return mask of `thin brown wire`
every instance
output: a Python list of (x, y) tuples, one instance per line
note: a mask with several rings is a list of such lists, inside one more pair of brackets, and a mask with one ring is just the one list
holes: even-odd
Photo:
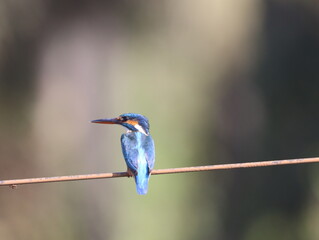
[[(296, 164), (312, 163), (319, 162), (319, 157), (312, 158), (303, 158), (297, 159), (277, 160), (268, 161), (250, 162), (243, 163), (223, 164), (203, 166), (188, 167), (178, 168), (164, 169), (152, 170), (151, 175), (169, 174), (178, 173), (195, 172), (204, 171), (221, 170), (232, 169), (245, 168), (262, 167), (283, 165)], [(34, 178), (22, 179), (4, 180), (0, 181), (0, 186), (10, 186), (14, 188), (18, 185), (26, 184), (45, 183), (53, 182), (76, 181), (81, 180), (102, 179), (107, 178), (128, 177), (127, 172), (116, 172), (114, 173), (104, 173), (96, 174), (78, 175), (62, 176), (48, 177)]]

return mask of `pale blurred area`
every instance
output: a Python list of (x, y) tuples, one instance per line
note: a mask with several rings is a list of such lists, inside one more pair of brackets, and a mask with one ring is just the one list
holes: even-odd
[[(315, 1), (254, 0), (172, 1), (119, 1), (5, 0), (0, 2), (0, 179), (7, 179), (126, 171), (120, 145), (120, 135), (126, 131), (123, 127), (91, 124), (90, 120), (132, 112), (144, 114), (149, 118), (156, 147), (156, 169), (167, 168), (317, 156), (319, 155), (319, 3)], [(0, 239), (10, 240), (65, 239), (111, 239), (156, 239), (281, 240), (319, 240), (319, 167), (315, 164), (268, 168), (151, 176), (148, 196), (137, 196), (133, 180), (125, 178), (18, 186), (17, 190), (1, 187)]]

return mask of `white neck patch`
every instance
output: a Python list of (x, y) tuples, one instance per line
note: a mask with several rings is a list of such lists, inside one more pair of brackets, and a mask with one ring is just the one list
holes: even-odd
[(137, 124), (135, 124), (134, 127), (140, 132), (147, 136), (149, 135), (145, 132), (145, 131), (141, 125)]

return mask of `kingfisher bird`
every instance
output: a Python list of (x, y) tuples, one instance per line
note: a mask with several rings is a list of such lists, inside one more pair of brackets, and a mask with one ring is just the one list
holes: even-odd
[(150, 177), (150, 173), (154, 166), (155, 160), (155, 149), (154, 142), (150, 134), (149, 129), (150, 127), (148, 119), (144, 116), (139, 114), (131, 113), (123, 114), (116, 118), (106, 119), (99, 119), (91, 121), (92, 123), (107, 124), (118, 124), (124, 126), (129, 130), (121, 136), (122, 151), (127, 166), (127, 170), (129, 177), (135, 176), (134, 177), (136, 185), (136, 189), (138, 194), (145, 195), (148, 190), (148, 182)]

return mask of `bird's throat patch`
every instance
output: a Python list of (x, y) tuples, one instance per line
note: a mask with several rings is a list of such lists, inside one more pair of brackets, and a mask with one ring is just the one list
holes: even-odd
[(137, 123), (137, 124), (134, 125), (135, 128), (140, 132), (147, 136), (149, 135), (145, 132), (145, 131), (143, 127)]

